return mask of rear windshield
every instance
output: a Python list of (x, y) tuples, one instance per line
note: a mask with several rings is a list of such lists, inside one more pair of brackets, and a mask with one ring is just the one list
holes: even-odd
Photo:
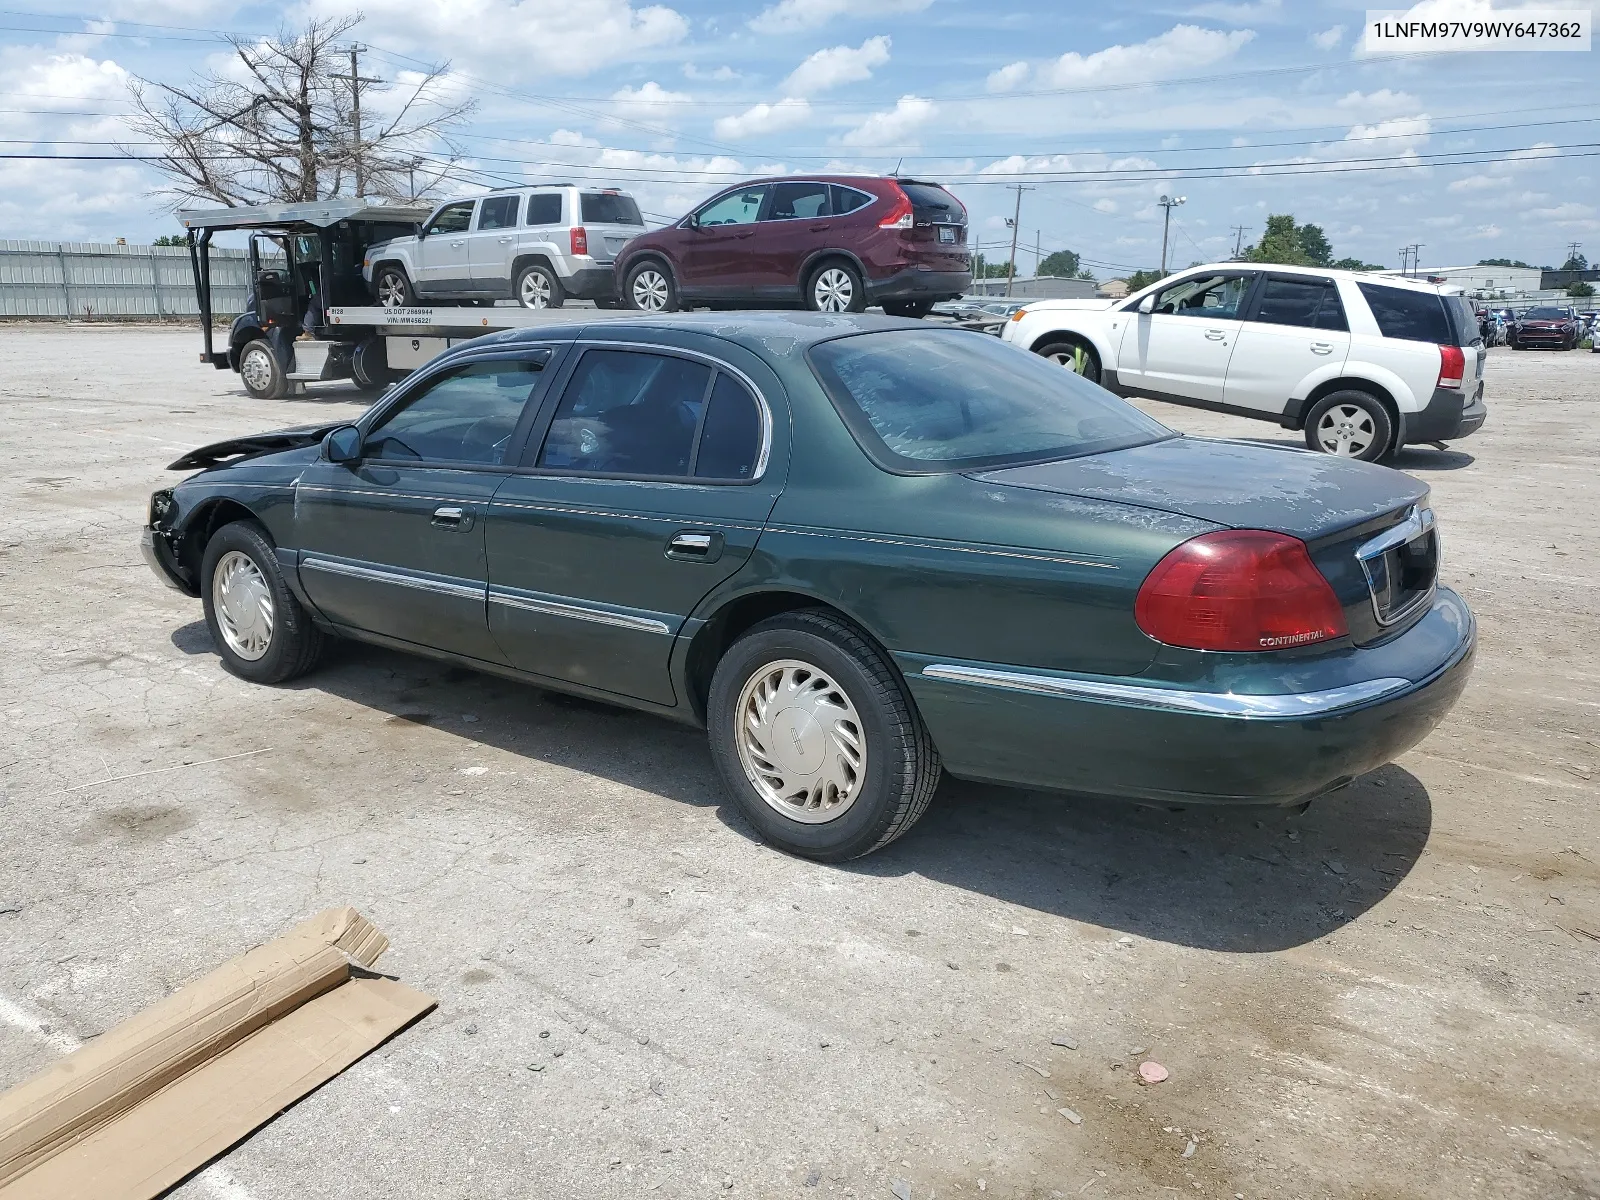
[(1170, 429), (1073, 372), (980, 333), (949, 330), (896, 330), (849, 336), (821, 343), (808, 352), (813, 368), (843, 418), (869, 456), (889, 470), (920, 473), (974, 469), (1079, 456), (1175, 437)]
[(643, 226), (643, 221), (639, 208), (631, 197), (619, 194), (597, 193), (584, 193), (581, 197), (582, 220), (586, 224), (613, 224)]
[(1451, 345), (1460, 344), (1447, 314), (1443, 300), (1437, 293), (1389, 287), (1362, 282), (1357, 284), (1371, 309), (1381, 332), (1384, 337)]
[(901, 182), (900, 186), (915, 208), (941, 210), (941, 214), (951, 220), (962, 220), (965, 216), (964, 206), (942, 187), (934, 184), (907, 182)]

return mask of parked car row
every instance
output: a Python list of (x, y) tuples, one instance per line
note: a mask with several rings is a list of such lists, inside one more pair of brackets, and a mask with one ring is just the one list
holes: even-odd
[(727, 188), (667, 227), (646, 233), (639, 207), (624, 191), (563, 185), (506, 189), (441, 204), (413, 234), (375, 245), (367, 250), (362, 271), (380, 305), (405, 308), (421, 302), (488, 303), (508, 298), (534, 309), (559, 307), (568, 296), (653, 313), (692, 307), (804, 307), (823, 312), (859, 312), (873, 303), (893, 315), (924, 317), (938, 301), (959, 297), (971, 281), (966, 208), (939, 184), (899, 177), (821, 176), (756, 179)]

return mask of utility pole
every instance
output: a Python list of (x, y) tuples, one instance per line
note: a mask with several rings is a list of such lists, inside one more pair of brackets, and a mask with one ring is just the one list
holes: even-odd
[(1011, 253), (1008, 271), (1006, 294), (1008, 298), (1012, 295), (1016, 266), (1017, 243), (1019, 231), (1021, 197), (1024, 191), (1035, 190), (1031, 185), (1008, 185), (1016, 194), (1014, 217), (1008, 223), (1011, 227)]
[(362, 123), (360, 105), (361, 85), (366, 84), (378, 84), (385, 81), (377, 78), (361, 77), (359, 70), (359, 54), (367, 48), (354, 42), (349, 48), (350, 70), (348, 75), (334, 74), (332, 78), (347, 80), (350, 84), (352, 108), (351, 114), (352, 126), (352, 152), (354, 183), (354, 195), (359, 198), (364, 194), (367, 181), (363, 156)]
[(1247, 227), (1240, 225), (1233, 228), (1236, 235), (1236, 243), (1233, 257), (1234, 261), (1238, 261), (1242, 255), (1242, 240)]
[(1569, 242), (1567, 262), (1571, 262), (1577, 258), (1580, 249), (1583, 243), (1576, 241)]
[(1167, 274), (1168, 241), (1171, 209), (1186, 202), (1186, 197), (1172, 197), (1162, 194), (1157, 202), (1164, 210), (1163, 244), (1162, 249), (1160, 271), (1161, 277), (1165, 278)]
[(1036, 228), (1035, 269), (1035, 277), (1038, 277), (1042, 260), (1042, 231)]
[(1420, 250), (1425, 245), (1418, 243), (1411, 246), (1412, 254), (1412, 277), (1415, 278), (1420, 274)]

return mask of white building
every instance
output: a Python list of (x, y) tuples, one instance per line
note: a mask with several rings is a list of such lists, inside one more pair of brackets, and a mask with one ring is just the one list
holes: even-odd
[(1540, 291), (1542, 271), (1538, 268), (1527, 268), (1496, 266), (1456, 266), (1448, 267), (1416, 268), (1408, 271), (1388, 270), (1373, 274), (1411, 277), (1443, 283), (1460, 288), (1469, 296), (1481, 299), (1515, 299), (1529, 296)]

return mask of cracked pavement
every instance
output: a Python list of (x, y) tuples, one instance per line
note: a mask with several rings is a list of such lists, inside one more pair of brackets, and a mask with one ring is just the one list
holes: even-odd
[[(903, 1180), (915, 1196), (1584, 1197), (1600, 1196), (1600, 525), (1600, 355), (1490, 353), (1486, 430), (1446, 452), (1407, 450), (1400, 464), (1434, 486), (1449, 579), (1479, 614), (1481, 647), (1475, 678), (1454, 714), (1418, 749), (1304, 812), (1164, 812), (948, 782), (918, 829), (885, 852), (845, 867), (816, 866), (766, 850), (723, 803), (700, 733), (389, 651), (344, 644), (318, 672), (283, 689), (252, 686), (221, 671), (194, 601), (158, 586), (136, 550), (146, 500), (179, 452), (220, 437), (359, 412), (355, 393), (332, 386), (276, 403), (249, 400), (232, 375), (197, 365), (192, 329), (13, 325), (0, 328), (0, 435), (10, 467), (0, 489), (0, 1087), (18, 1080), (196, 975), (327, 905), (355, 904), (393, 939), (380, 968), (439, 998), (437, 1011), (279, 1117), (174, 1194), (183, 1197), (887, 1196)], [(1295, 441), (1275, 426), (1149, 404), (1162, 421), (1193, 432)], [(1140, 1060), (1164, 1063), (1171, 1079), (1139, 1087)]]

